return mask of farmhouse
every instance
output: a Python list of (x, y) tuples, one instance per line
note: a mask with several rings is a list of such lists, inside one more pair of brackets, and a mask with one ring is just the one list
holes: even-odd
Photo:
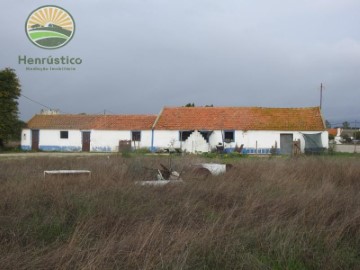
[(268, 154), (272, 151), (284, 154), (290, 154), (293, 150), (294, 141), (298, 141), (299, 150), (303, 151), (316, 151), (319, 149), (328, 147), (328, 136), (319, 107), (305, 108), (273, 108), (251, 107), (179, 107), (173, 108), (165, 107), (158, 117), (154, 125), (154, 135), (153, 139), (155, 147), (164, 147), (170, 143), (173, 143), (175, 148), (180, 148), (184, 151), (191, 152), (207, 152), (217, 148), (230, 152), (235, 150), (239, 150), (243, 153), (254, 154)]
[(118, 151), (120, 142), (123, 141), (131, 142), (132, 148), (150, 148), (151, 144), (151, 128), (156, 118), (155, 115), (68, 115), (57, 114), (47, 115), (39, 114), (34, 116), (27, 124), (27, 128), (22, 131), (21, 145), (23, 150), (62, 151), (98, 151), (103, 152)]
[(147, 148), (153, 151), (172, 148), (191, 153), (207, 152), (217, 150), (229, 152), (236, 151), (246, 154), (268, 154), (272, 153), (291, 154), (295, 147), (300, 152), (317, 151), (328, 147), (328, 136), (319, 107), (301, 108), (274, 108), (252, 107), (164, 107), (158, 116), (152, 115), (35, 115), (28, 123), (28, 127), (22, 132), (22, 148), (26, 150), (61, 151), (119, 151), (120, 141), (131, 141), (132, 148)]

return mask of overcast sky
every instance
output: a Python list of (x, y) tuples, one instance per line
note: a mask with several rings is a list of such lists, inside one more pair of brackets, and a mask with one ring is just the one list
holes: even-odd
[[(10, 67), (15, 69), (22, 84), (22, 94), (51, 108), (57, 108), (66, 113), (84, 113), (94, 114), (104, 112), (122, 114), (156, 114), (165, 106), (181, 106), (192, 101), (197, 105), (213, 104), (218, 106), (306, 107), (319, 105), (320, 83), (324, 83), (323, 100), (323, 116), (332, 122), (360, 120), (360, 29), (360, 0), (220, 0), (119, 0), (37, 1), (1, 1), (0, 17), (0, 69)], [(71, 13), (76, 23), (76, 29), (73, 39), (64, 47), (53, 50), (40, 49), (29, 41), (24, 30), (25, 20), (34, 9), (49, 4), (61, 6)], [(18, 64), (18, 55), (30, 57), (66, 56), (83, 58), (83, 63), (74, 71), (50, 72), (26, 71), (26, 65)], [(26, 121), (44, 107), (21, 97), (19, 106), (21, 119)]]

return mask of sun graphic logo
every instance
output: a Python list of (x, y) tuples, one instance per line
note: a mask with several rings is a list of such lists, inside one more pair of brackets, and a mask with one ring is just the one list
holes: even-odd
[(67, 44), (72, 38), (74, 34), (75, 30), (75, 24), (74, 20), (69, 12), (62, 8), (57, 6), (42, 6), (32, 12), (29, 16), (26, 21), (25, 28), (27, 35), (30, 41), (37, 46), (46, 49), (54, 49), (59, 48)]

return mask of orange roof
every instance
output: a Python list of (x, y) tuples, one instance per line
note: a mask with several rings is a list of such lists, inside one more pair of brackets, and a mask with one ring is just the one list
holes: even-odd
[(318, 131), (325, 130), (325, 128), (319, 107), (303, 108), (274, 108), (252, 107), (165, 107), (155, 123), (155, 129), (160, 130), (251, 130), (272, 130), (295, 131)]
[(336, 136), (337, 134), (337, 128), (331, 128), (327, 129), (327, 130), (329, 134), (329, 135), (333, 135)]
[(35, 129), (86, 129), (109, 130), (151, 130), (153, 124), (156, 118), (156, 115), (64, 115), (58, 114), (60, 115), (35, 115), (27, 124), (28, 128)]

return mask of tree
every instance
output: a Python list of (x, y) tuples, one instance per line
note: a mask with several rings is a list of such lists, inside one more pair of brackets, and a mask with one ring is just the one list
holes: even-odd
[(350, 127), (350, 126), (349, 122), (345, 121), (345, 123), (344, 121), (342, 125), (344, 126), (341, 126), (345, 129), (349, 129)]
[(21, 136), (22, 129), (26, 128), (27, 125), (26, 122), (22, 121), (23, 120), (18, 120), (14, 125), (14, 130), (12, 134), (11, 135), (10, 140), (17, 141), (19, 141), (19, 139)]
[(21, 87), (17, 76), (14, 70), (10, 68), (5, 68), (4, 70), (0, 70), (0, 148), (4, 147), (4, 143), (8, 141), (16, 132), (18, 128), (19, 123), (18, 114), (18, 99), (21, 93)]

